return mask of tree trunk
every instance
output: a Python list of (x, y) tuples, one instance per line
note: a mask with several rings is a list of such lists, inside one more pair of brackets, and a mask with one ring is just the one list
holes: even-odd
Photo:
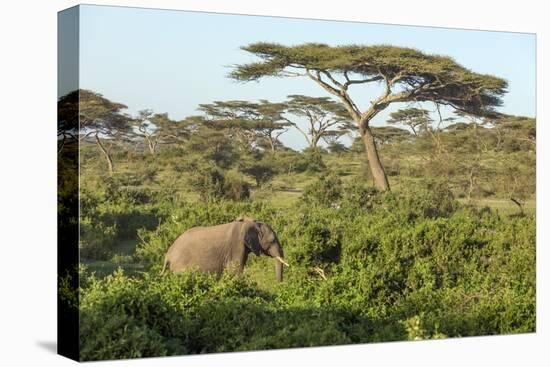
[(268, 137), (268, 143), (269, 141), (272, 156), (275, 156), (275, 143), (273, 138), (270, 134)]
[(108, 173), (110, 177), (112, 177), (114, 171), (112, 158), (109, 152), (101, 142), (101, 141), (98, 135), (95, 135), (96, 141), (97, 144), (101, 151), (104, 155), (107, 161), (108, 167)]
[(469, 174), (469, 185), (467, 197), (469, 202), (471, 199), (471, 195), (473, 191), (475, 183), (475, 171), (474, 167), (472, 167)]
[(150, 154), (154, 157), (156, 152), (156, 142), (153, 141), (150, 137), (146, 136), (145, 136), (149, 150)]
[(317, 149), (318, 144), (321, 137), (320, 135), (312, 135), (311, 139), (311, 143), (310, 145), (313, 150)]
[(364, 143), (366, 150), (369, 167), (373, 176), (374, 184), (376, 188), (382, 191), (389, 191), (390, 189), (389, 183), (386, 174), (379, 157), (374, 138), (373, 134), (368, 126), (364, 126), (362, 133), (362, 139)]

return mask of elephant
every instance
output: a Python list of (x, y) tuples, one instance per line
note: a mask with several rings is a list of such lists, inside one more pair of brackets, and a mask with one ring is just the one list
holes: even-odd
[(249, 253), (253, 252), (256, 256), (265, 255), (275, 259), (276, 280), (281, 283), (283, 276), (283, 265), (289, 266), (284, 260), (283, 251), (276, 234), (269, 225), (253, 218), (241, 216), (232, 222), (208, 227), (194, 227), (181, 234), (170, 247), (165, 255), (162, 273), (168, 268), (174, 273), (178, 273), (184, 270), (193, 268), (202, 272), (215, 273), (219, 275), (225, 270), (232, 267), (240, 275), (244, 269)]

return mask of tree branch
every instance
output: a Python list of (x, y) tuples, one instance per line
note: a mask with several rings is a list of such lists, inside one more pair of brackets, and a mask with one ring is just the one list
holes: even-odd
[(292, 122), (291, 123), (306, 139), (306, 140), (310, 146), (311, 145), (311, 141), (307, 133), (302, 130), (296, 123)]
[[(383, 79), (381, 76), (376, 76), (371, 78), (360, 80), (353, 80), (349, 79), (346, 75), (346, 83), (343, 84), (343, 89), (347, 91), (347, 90), (350, 85), (357, 84), (362, 84), (377, 81), (379, 81)], [(347, 73), (344, 74), (347, 75)]]
[(312, 74), (309, 69), (306, 69), (306, 73), (308, 77), (314, 81), (326, 90), (331, 94), (336, 96), (343, 102), (345, 107), (351, 115), (354, 120), (359, 120), (361, 115), (358, 108), (353, 102), (345, 90), (339, 90), (331, 86), (327, 83), (322, 80), (319, 72), (317, 72), (317, 78)]

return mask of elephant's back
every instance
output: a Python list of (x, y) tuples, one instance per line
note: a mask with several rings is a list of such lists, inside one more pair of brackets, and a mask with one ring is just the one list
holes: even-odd
[(235, 224), (233, 223), (228, 223), (212, 226), (199, 226), (191, 228), (186, 231), (179, 236), (174, 242), (174, 244), (190, 245), (193, 243), (211, 242), (212, 241), (218, 242), (224, 239), (230, 235)]
[(203, 270), (215, 270), (209, 268), (208, 264), (204, 263), (207, 258), (215, 258), (221, 255), (221, 248), (230, 241), (230, 237), (234, 227), (233, 223), (228, 223), (219, 225), (207, 227), (194, 227), (181, 234), (174, 242), (168, 250), (166, 257), (170, 264), (173, 271), (178, 271), (189, 267), (196, 266)]
[(174, 251), (185, 247), (190, 246), (197, 241), (194, 239), (198, 236), (194, 235), (197, 234), (203, 229), (208, 227), (193, 227), (184, 232), (177, 237), (168, 250), (167, 255)]

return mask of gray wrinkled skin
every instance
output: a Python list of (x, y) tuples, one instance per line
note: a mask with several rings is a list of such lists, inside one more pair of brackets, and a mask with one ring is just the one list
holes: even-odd
[(282, 263), (274, 257), (284, 258), (282, 248), (275, 233), (269, 225), (248, 217), (239, 217), (234, 222), (207, 227), (193, 227), (178, 237), (165, 254), (163, 273), (167, 268), (176, 273), (192, 268), (204, 272), (220, 274), (227, 269), (232, 269), (241, 275), (250, 252), (260, 257), (261, 254), (275, 258), (276, 280), (282, 281)]

